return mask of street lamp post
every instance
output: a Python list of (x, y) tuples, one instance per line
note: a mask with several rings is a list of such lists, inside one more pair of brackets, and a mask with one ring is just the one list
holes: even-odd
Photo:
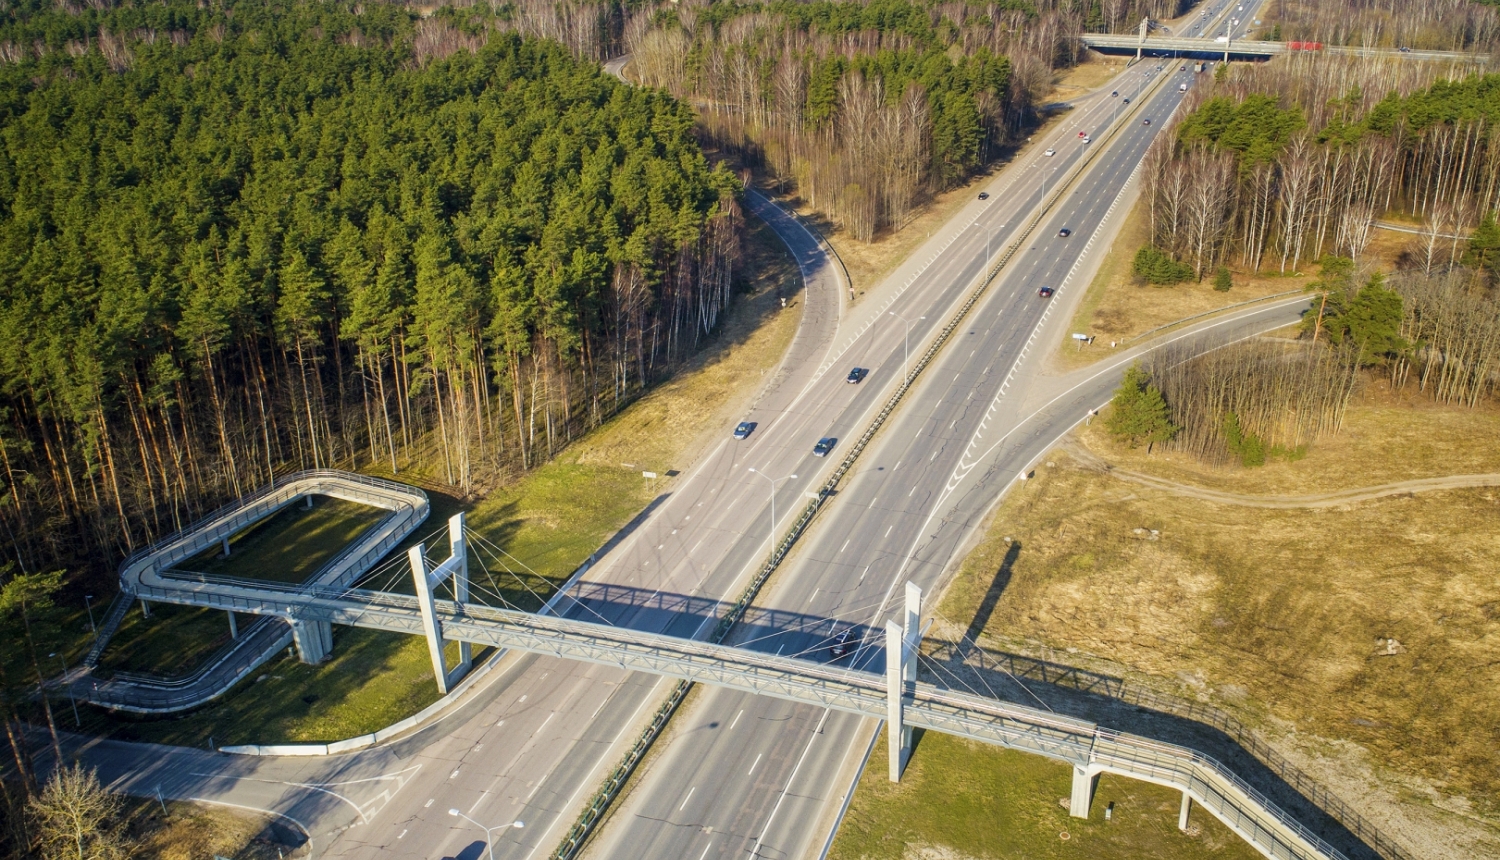
[(487, 827), (470, 817), (466, 815), (456, 808), (450, 808), (447, 813), (451, 816), (460, 817), (466, 820), (485, 831), (486, 835), (486, 853), (489, 860), (494, 860), (493, 849), (493, 831), (514, 828), (524, 828), (524, 823), (518, 820), (511, 823), (494, 827)]
[(774, 552), (774, 544), (776, 520), (775, 511), (775, 492), (777, 483), (787, 480), (796, 479), (797, 475), (793, 474), (780, 479), (774, 479), (762, 472), (757, 471), (753, 466), (747, 470), (769, 481), (771, 485), (770, 501), (771, 505), (771, 526), (768, 538), (768, 546)]
[[(902, 320), (905, 325), (904, 345), (905, 344), (903, 364), (903, 379), (904, 381), (908, 378), (909, 348), (909, 333), (910, 321), (895, 312), (888, 312), (892, 315)], [(918, 320), (925, 320), (925, 316), (919, 316)]]

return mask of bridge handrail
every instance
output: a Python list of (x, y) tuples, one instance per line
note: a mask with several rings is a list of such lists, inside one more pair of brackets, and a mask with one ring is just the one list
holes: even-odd
[(117, 569), (123, 571), (141, 558), (162, 548), (210, 522), (227, 514), (248, 503), (252, 503), (284, 489), (286, 485), (295, 483), (311, 478), (333, 478), (354, 483), (361, 483), (407, 494), (420, 494), (425, 500), (426, 494), (420, 488), (381, 478), (331, 469), (299, 470), (274, 479), (269, 483), (247, 494), (227, 502), (175, 531), (132, 553), (121, 562)]
[[(1104, 729), (1087, 721), (919, 682), (911, 687), (909, 708), (912, 725), (940, 724), (952, 727), (965, 722), (978, 733), (1055, 758), (1082, 764), (1095, 763), (1122, 772), (1187, 789), (1216, 814), (1233, 819), (1240, 828), (1253, 828), (1267, 844), (1284, 845), (1284, 857), (1305, 857), (1307, 852), (1287, 843), (1288, 832), (1328, 859), (1344, 856), (1215, 759), (1187, 748)], [(879, 716), (885, 707), (886, 689), (883, 677), (875, 673), (704, 642), (495, 607), (439, 601), (436, 608), (446, 623), (460, 629), (465, 623), (508, 628), (557, 642), (592, 641), (611, 650), (650, 655), (660, 661), (685, 661), (685, 674), (699, 676), (706, 670), (731, 668), (751, 683), (773, 683), (786, 695), (795, 690), (816, 690), (825, 700), (844, 699), (843, 710)], [(247, 611), (337, 614), (345, 624), (368, 614), (397, 618), (407, 628), (420, 613), (416, 597), (348, 588), (272, 589), (259, 584), (260, 598), (235, 597), (256, 605)]]
[(105, 683), (119, 682), (158, 689), (184, 688), (198, 682), (207, 674), (230, 659), (234, 654), (246, 647), (256, 633), (260, 632), (266, 625), (276, 620), (274, 616), (259, 616), (249, 624), (231, 644), (231, 648), (214, 660), (201, 665), (187, 674), (171, 678), (160, 677), (149, 673), (122, 671), (114, 671)]

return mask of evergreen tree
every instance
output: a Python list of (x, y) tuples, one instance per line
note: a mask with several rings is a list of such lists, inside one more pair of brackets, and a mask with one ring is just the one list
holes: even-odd
[(1233, 283), (1231, 274), (1227, 267), (1220, 266), (1216, 273), (1214, 280), (1214, 290), (1222, 292), (1227, 292), (1232, 288)]
[(1151, 245), (1145, 245), (1139, 249), (1133, 260), (1132, 269), (1135, 275), (1154, 285), (1173, 285), (1191, 280), (1194, 274), (1191, 266), (1173, 259), (1169, 254)]
[(1113, 436), (1135, 447), (1143, 442), (1149, 445), (1170, 441), (1180, 429), (1172, 423), (1170, 410), (1158, 388), (1152, 384), (1146, 372), (1137, 364), (1128, 369), (1111, 403), (1112, 409), (1105, 426)]
[(1471, 268), (1484, 270), (1494, 274), (1500, 269), (1500, 226), (1493, 211), (1485, 212), (1484, 217), (1469, 238), (1462, 259), (1463, 264)]

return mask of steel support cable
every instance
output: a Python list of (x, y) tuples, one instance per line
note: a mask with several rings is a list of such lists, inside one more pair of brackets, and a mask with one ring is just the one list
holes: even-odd
[[(862, 626), (856, 622), (837, 617), (814, 617), (793, 626), (776, 630), (760, 636), (736, 640), (735, 647), (743, 647), (788, 633), (797, 632), (822, 623), (832, 622), (835, 627), (844, 626), (855, 628)], [(871, 601), (866, 604), (850, 608), (849, 612), (856, 613), (876, 605), (881, 601)], [(824, 641), (831, 641), (833, 637), (829, 636)]]
[[(1008, 677), (1050, 713), (1054, 710), (1023, 682), (1006, 668), (1000, 665), (999, 670)], [(976, 652), (980, 654), (980, 669), (985, 668), (983, 663), (984, 651), (975, 640), (962, 633), (957, 643), (970, 643), (970, 653)], [(953, 622), (934, 609), (932, 614), (952, 626)], [(994, 695), (997, 699), (1001, 697)], [(982, 679), (982, 674), (978, 677)]]
[[(495, 579), (494, 574), (484, 562), (483, 553), (473, 553), (474, 558), (490, 581), (491, 587), (487, 592), (500, 599), (507, 608), (520, 609), (498, 592), (501, 587)], [(514, 578), (521, 587), (538, 601), (538, 608), (545, 606), (546, 600), (497, 558), (496, 563)], [(471, 577), (471, 585), (478, 587), (478, 583)]]

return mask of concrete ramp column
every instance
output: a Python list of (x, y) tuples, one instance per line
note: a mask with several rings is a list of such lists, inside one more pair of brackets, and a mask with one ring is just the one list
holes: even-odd
[(315, 665), (326, 661), (332, 649), (331, 622), (290, 618), (288, 620), (292, 628), (294, 641), (301, 663)]
[(1189, 818), (1192, 802), (1190, 794), (1186, 791), (1183, 791), (1182, 795), (1178, 825), (1180, 830), (1185, 831), (1188, 829)]
[(1070, 804), (1070, 816), (1087, 819), (1099, 774), (1103, 771), (1095, 766), (1082, 767), (1075, 765), (1073, 769), (1073, 774)]

